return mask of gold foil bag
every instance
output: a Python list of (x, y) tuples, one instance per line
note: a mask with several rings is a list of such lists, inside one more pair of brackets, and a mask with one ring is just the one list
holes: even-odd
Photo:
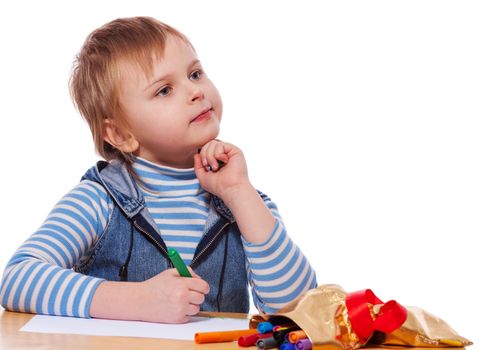
[[(338, 285), (322, 285), (306, 292), (280, 310), (275, 314), (261, 314), (252, 316), (250, 320), (250, 328), (256, 328), (258, 323), (267, 320), (276, 324), (286, 323), (291, 320), (304, 330), (313, 345), (313, 350), (353, 350), (361, 347), (368, 343), (381, 345), (385, 347), (392, 346), (435, 347), (446, 347), (453, 346), (460, 347), (471, 345), (470, 341), (460, 336), (442, 320), (421, 309), (411, 307), (406, 309), (407, 315), (401, 326), (389, 333), (375, 331), (371, 337), (366, 339), (355, 334), (346, 303), (347, 293)], [(372, 319), (376, 319), (379, 315), (382, 305), (368, 305)]]
[(439, 318), (424, 310), (416, 307), (406, 307), (407, 311), (407, 318), (403, 325), (398, 329), (390, 333), (384, 333), (378, 342), (379, 344), (411, 346), (428, 347), (460, 347), (472, 345), (472, 342), (456, 333), (448, 324)]

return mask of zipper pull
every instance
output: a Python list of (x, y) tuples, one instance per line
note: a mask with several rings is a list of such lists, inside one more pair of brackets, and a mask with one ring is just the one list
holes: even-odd
[(119, 278), (120, 276), (121, 281), (127, 281), (128, 271), (126, 264), (120, 267), (119, 274)]

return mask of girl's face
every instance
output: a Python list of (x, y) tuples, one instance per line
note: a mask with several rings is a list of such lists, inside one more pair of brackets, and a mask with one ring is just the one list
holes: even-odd
[(181, 168), (188, 168), (193, 166), (193, 154), (207, 142), (214, 139), (218, 136), (222, 110), (222, 102), (219, 93), (214, 85), (204, 72), (195, 52), (190, 45), (178, 38), (170, 37), (167, 42), (163, 57), (155, 61), (153, 72), (148, 80), (140, 68), (134, 65), (128, 65), (124, 67), (120, 99), (129, 127), (129, 131), (137, 142), (133, 154), (144, 158), (149, 161), (159, 164)]

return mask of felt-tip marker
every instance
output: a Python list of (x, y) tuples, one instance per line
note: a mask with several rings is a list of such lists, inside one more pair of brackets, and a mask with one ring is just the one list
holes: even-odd
[(195, 333), (195, 343), (207, 343), (226, 342), (235, 341), (241, 338), (239, 337), (252, 335), (257, 333), (257, 329), (246, 329), (242, 330), (232, 330), (228, 331), (208, 332)]
[[(217, 160), (218, 165), (218, 169), (216, 170), (218, 170), (225, 165), (225, 162), (221, 161), (222, 160)], [(213, 169), (211, 165), (208, 165), (207, 168), (209, 171), (213, 171)]]
[(258, 339), (256, 343), (256, 346), (258, 350), (262, 350), (276, 348), (279, 346), (278, 342), (272, 337), (268, 337), (270, 338), (266, 338)]
[[(217, 159), (218, 167), (217, 171), (218, 170), (227, 163), (224, 162), (224, 161)], [(206, 168), (208, 171), (213, 171), (213, 169), (211, 165), (206, 166)], [(201, 151), (201, 148), (199, 148), (197, 152), (199, 155)]]
[(168, 255), (175, 268), (176, 268), (181, 277), (192, 277), (191, 273), (190, 273), (179, 254), (176, 249), (170, 248), (168, 250)]
[(307, 338), (304, 338), (299, 340), (295, 343), (296, 350), (308, 350), (312, 349), (312, 345), (311, 341)]

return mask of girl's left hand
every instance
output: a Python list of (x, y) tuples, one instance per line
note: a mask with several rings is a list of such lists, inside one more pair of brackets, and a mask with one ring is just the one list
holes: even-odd
[[(205, 190), (219, 197), (226, 202), (231, 201), (241, 188), (250, 186), (245, 158), (241, 150), (232, 144), (213, 139), (203, 146), (198, 154), (194, 154), (194, 166), (196, 174), (201, 185)], [(219, 166), (218, 161), (223, 161), (223, 165)]]

